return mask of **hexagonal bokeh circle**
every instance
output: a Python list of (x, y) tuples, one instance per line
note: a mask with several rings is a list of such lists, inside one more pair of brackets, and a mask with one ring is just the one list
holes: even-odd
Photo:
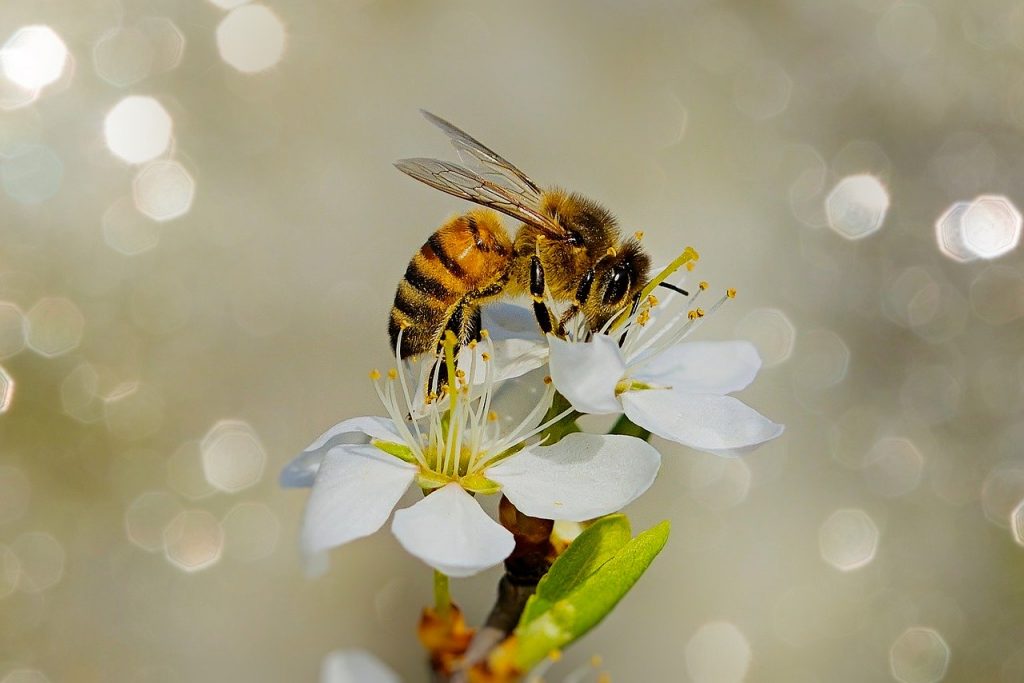
[(257, 483), (262, 477), (266, 459), (265, 450), (254, 430), (246, 422), (239, 420), (221, 420), (203, 438), (200, 445), (204, 473), (209, 483), (221, 491), (232, 493), (243, 490)]
[(139, 212), (156, 221), (168, 221), (184, 215), (190, 210), (195, 194), (195, 181), (186, 169), (177, 161), (158, 161), (146, 165), (135, 178), (133, 184), (133, 194), (136, 206)]

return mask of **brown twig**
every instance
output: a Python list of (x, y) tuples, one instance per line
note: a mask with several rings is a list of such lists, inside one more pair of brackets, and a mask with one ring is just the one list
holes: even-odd
[(491, 652), (509, 636), (515, 628), (528, 599), (535, 591), (538, 583), (548, 570), (556, 555), (555, 549), (551, 542), (553, 521), (531, 517), (520, 512), (503, 495), (499, 507), (499, 520), (515, 537), (515, 548), (505, 561), (505, 573), (498, 584), (496, 600), (482, 628), (475, 635), (466, 651), (461, 668), (450, 678), (451, 683), (467, 683), (469, 670), (474, 667), (486, 669), (486, 661)]

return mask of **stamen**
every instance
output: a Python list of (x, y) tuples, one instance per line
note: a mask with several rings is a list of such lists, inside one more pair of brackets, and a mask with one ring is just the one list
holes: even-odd
[[(418, 422), (418, 420), (415, 416), (406, 378), (404, 370), (399, 375), (402, 390), (407, 410), (412, 422), (416, 434), (417, 444), (423, 443), (423, 437)], [(398, 334), (395, 347), (396, 364), (401, 368), (404, 367), (400, 355), (400, 351), (405, 327), (401, 327)], [(425, 403), (429, 405), (429, 396), (425, 398)]]
[[(481, 412), (473, 410), (472, 401), (467, 399), (470, 428), (469, 432), (470, 446), (471, 452), (480, 440), (480, 431), (482, 427)], [(469, 348), (472, 358), (470, 364), (470, 378), (467, 390), (467, 396), (476, 381), (477, 373), (477, 361), (476, 344), (475, 339)]]
[(667, 341), (662, 344), (662, 348), (666, 348), (682, 341), (691, 334), (702, 323), (705, 318), (714, 314), (730, 297), (727, 294), (723, 296), (706, 312), (702, 308), (698, 307), (690, 312), (692, 317), (688, 314), (689, 321), (673, 334)]
[[(457, 391), (448, 391), (450, 397), (448, 411), (449, 418), (444, 461), (441, 471), (447, 473), (450, 463), (457, 457), (454, 452), (455, 440), (451, 431), (459, 426), (456, 419), (459, 402)], [(456, 376), (455, 371), (454, 349), (458, 342), (457, 338), (450, 330), (446, 330), (443, 343), (444, 361), (446, 365), (450, 384)]]
[(737, 293), (735, 288), (730, 288), (726, 290), (726, 296), (731, 299), (736, 297)]
[[(659, 349), (665, 349), (683, 341), (702, 323), (704, 319), (712, 315), (730, 298), (727, 291), (706, 313), (702, 307), (696, 307), (688, 311), (685, 323), (681, 326), (669, 324), (665, 325), (650, 338), (644, 341), (639, 349), (635, 351), (629, 349), (627, 353), (628, 363), (630, 371), (634, 372), (656, 356)], [(696, 301), (702, 290), (698, 290), (690, 300), (691, 304)]]
[(704, 290), (705, 290), (709, 287), (709, 283), (706, 281), (701, 280), (698, 284), (699, 289), (703, 291)]
[(378, 369), (373, 369), (369, 374), (370, 379), (373, 381), (377, 381), (381, 378), (381, 374)]
[(388, 371), (388, 376), (389, 380), (393, 381), (397, 379), (398, 374), (396, 369), (391, 367)]
[[(647, 283), (640, 294), (640, 298), (643, 299), (650, 295), (659, 284), (666, 279), (683, 265), (687, 266), (688, 270), (692, 270), (692, 263), (699, 259), (699, 255), (696, 250), (688, 246), (684, 251), (656, 276)], [(624, 309), (620, 314), (613, 319), (610, 329), (615, 330), (627, 322), (629, 317), (628, 312)]]
[[(485, 373), (483, 399), (481, 409), (482, 413), (489, 415), (491, 412), (491, 404), (494, 393), (494, 364), (488, 362), (485, 365)], [(486, 361), (493, 357), (494, 349), (494, 344), (488, 335), (484, 340), (487, 346), (487, 350), (482, 355)]]
[[(486, 438), (486, 424), (484, 418), (488, 418), (492, 412), (490, 407), (494, 391), (494, 382), (493, 377), (494, 367), (492, 363), (485, 363), (485, 374), (482, 394), (479, 404), (479, 411), (477, 415), (477, 423), (479, 427), (478, 435), (471, 444), (471, 451), (467, 469), (470, 473), (476, 471), (478, 458), (483, 457), (483, 444)], [(488, 349), (481, 355), (489, 357), (494, 350), (493, 341), (488, 337), (482, 338)]]
[(481, 467), (488, 465), (498, 456), (515, 444), (522, 443), (556, 423), (574, 411), (571, 406), (554, 417), (546, 421), (524, 434), (518, 434), (524, 427), (535, 419), (538, 412), (547, 410), (553, 398), (555, 389), (553, 385), (548, 385), (541, 402), (535, 407), (512, 433), (493, 448), (493, 452), (481, 463)]
[(419, 461), (425, 461), (424, 455), (420, 446), (415, 440), (405, 424), (404, 417), (400, 414), (393, 390), (393, 383), (389, 383), (385, 386), (383, 382), (379, 380), (379, 372), (378, 378), (373, 381), (373, 385), (378, 397), (392, 421), (396, 429), (413, 451)]

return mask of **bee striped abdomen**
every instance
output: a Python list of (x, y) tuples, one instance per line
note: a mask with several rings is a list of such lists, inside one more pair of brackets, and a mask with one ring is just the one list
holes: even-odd
[(393, 347), (398, 341), (399, 332), (403, 330), (400, 353), (403, 358), (427, 352), (434, 352), (446, 327), (453, 330), (462, 340), (475, 333), (476, 307), (473, 302), (486, 293), (504, 278), (511, 255), (511, 242), (499, 218), (491, 211), (476, 210), (451, 220), (430, 236), (411, 260), (397, 289), (389, 323), (389, 333)]
[(452, 290), (447, 287), (421, 266), (419, 262), (427, 258), (422, 252), (411, 260), (406, 270), (403, 281), (412, 287), (418, 293), (442, 302), (449, 302), (453, 294)]

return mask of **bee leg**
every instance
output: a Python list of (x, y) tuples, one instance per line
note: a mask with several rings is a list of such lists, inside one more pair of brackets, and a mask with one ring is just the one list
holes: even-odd
[(543, 268), (539, 257), (535, 254), (531, 257), (530, 278), (530, 293), (533, 300), (533, 309), (539, 325), (543, 334), (551, 333), (554, 327), (551, 313), (545, 303), (545, 282)]
[[(438, 342), (434, 358), (443, 359), (443, 339), (446, 331), (451, 331), (463, 345), (479, 334), (480, 320), (479, 307), (473, 307), (470, 313), (470, 307), (465, 301), (461, 301), (455, 307), (451, 314)], [(435, 387), (439, 390), (448, 384), (449, 379), (446, 362), (436, 362), (429, 375), (427, 385), (429, 391)]]
[(591, 268), (582, 277), (579, 284), (572, 303), (568, 309), (563, 313), (559, 321), (557, 332), (558, 336), (564, 337), (566, 332), (565, 327), (572, 318), (580, 312), (582, 306), (589, 300), (589, 298), (595, 274), (595, 270)]
[(460, 343), (466, 344), (474, 340), (479, 341), (481, 337), (481, 329), (482, 325), (481, 316), (481, 311), (479, 306), (472, 306), (472, 312), (468, 315), (464, 315), (464, 320), (461, 334), (457, 333)]
[[(640, 292), (638, 292), (633, 298), (631, 306), (630, 311), (629, 317), (632, 318), (636, 313), (639, 307), (640, 301)], [(625, 330), (620, 337), (618, 343), (620, 347), (625, 343), (626, 335)]]

